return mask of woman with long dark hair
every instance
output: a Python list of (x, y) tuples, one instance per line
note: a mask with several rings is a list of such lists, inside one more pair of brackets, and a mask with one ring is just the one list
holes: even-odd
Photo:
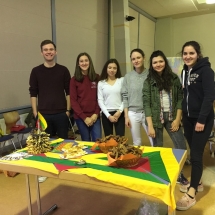
[(194, 41), (189, 41), (184, 44), (182, 48), (181, 55), (183, 59), (184, 63), (184, 67), (182, 73), (182, 83), (184, 95), (182, 103), (183, 118), (184, 134), (186, 138), (190, 148), (191, 174), (191, 178), (190, 183), (186, 186), (181, 186), (180, 190), (185, 193), (183, 197), (177, 202), (176, 206), (178, 210), (186, 210), (193, 206), (196, 202), (195, 196), (197, 192), (203, 191), (203, 185), (201, 179), (203, 171), (203, 155), (204, 149), (211, 132), (213, 125), (214, 121), (214, 117), (213, 102), (215, 97), (214, 86), (214, 72), (211, 68), (211, 65), (207, 57), (203, 58), (200, 46), (198, 42)]
[[(163, 147), (163, 128), (165, 128), (171, 139), (176, 149), (182, 149), (186, 150), (186, 144), (182, 129), (180, 125), (181, 124), (182, 110), (182, 106), (181, 104), (183, 95), (182, 86), (180, 82), (179, 77), (173, 72), (169, 65), (166, 57), (163, 52), (158, 50), (153, 52), (150, 57), (150, 62), (149, 73), (147, 78), (144, 84), (143, 91), (143, 104), (145, 112), (146, 117), (146, 121), (148, 128), (148, 135), (152, 138), (153, 146), (158, 147)], [(178, 179), (178, 183), (185, 185), (189, 183), (181, 172)]]
[(71, 106), (74, 111), (74, 118), (80, 133), (82, 141), (96, 141), (97, 138), (101, 138), (101, 129), (100, 114), (100, 110), (97, 99), (97, 84), (99, 79), (99, 75), (95, 73), (93, 63), (90, 55), (84, 52), (79, 54), (77, 58), (76, 63), (75, 73), (70, 82), (70, 94)]
[(166, 57), (163, 52), (158, 50), (153, 52), (150, 58), (150, 63), (149, 74), (144, 84), (143, 91), (143, 104), (145, 111), (148, 128), (148, 135), (153, 138), (153, 146), (163, 147), (163, 128), (165, 128), (173, 142), (175, 146), (175, 148), (186, 149), (186, 145), (184, 137), (182, 130), (180, 126), (182, 113), (182, 108), (181, 104), (183, 95), (182, 86), (179, 79), (177, 75), (173, 73), (169, 65)]
[(125, 121), (123, 111), (123, 104), (121, 94), (121, 90), (123, 79), (121, 75), (120, 66), (117, 60), (115, 59), (109, 59), (105, 64), (103, 68), (102, 72), (100, 76), (100, 80), (98, 84), (98, 102), (100, 107), (102, 111), (102, 122), (105, 135), (106, 136), (113, 134), (113, 126), (115, 129), (115, 134), (117, 135), (124, 136), (125, 130)]

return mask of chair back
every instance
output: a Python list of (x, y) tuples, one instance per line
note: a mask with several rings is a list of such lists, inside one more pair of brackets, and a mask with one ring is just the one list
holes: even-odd
[(6, 129), (6, 133), (9, 134), (11, 133), (11, 129), (15, 124), (16, 126), (16, 124), (20, 119), (19, 113), (16, 111), (13, 111), (9, 112), (5, 113), (4, 112), (3, 117), (5, 121)]
[(3, 132), (1, 126), (0, 127), (0, 137), (4, 136), (3, 135)]

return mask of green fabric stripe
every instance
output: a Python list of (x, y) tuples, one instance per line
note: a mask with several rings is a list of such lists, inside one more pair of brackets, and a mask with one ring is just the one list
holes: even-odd
[[(127, 169), (119, 168), (112, 167), (99, 165), (95, 164), (88, 163), (84, 165), (77, 165), (80, 167), (85, 168), (89, 168), (103, 171), (110, 172), (117, 174), (128, 176), (144, 180), (146, 180), (161, 184), (163, 184), (163, 183), (153, 176), (147, 173), (140, 172), (136, 172), (132, 170)], [(76, 161), (66, 160), (62, 160), (54, 158), (37, 156), (32, 156), (28, 158), (24, 158), (27, 160), (32, 160), (41, 162), (52, 163), (56, 163), (64, 165), (73, 166), (77, 166)]]
[[(143, 153), (142, 155), (143, 159), (145, 157), (149, 158), (150, 166), (151, 170), (151, 174), (152, 173), (156, 175), (166, 181), (170, 182), (170, 180), (167, 173), (165, 166), (162, 159), (160, 155), (160, 152), (149, 152), (147, 153)], [(107, 160), (107, 157), (102, 157), (104, 158), (99, 158), (97, 159)]]
[(170, 182), (169, 176), (168, 176), (165, 165), (162, 159), (159, 151), (155, 152), (151, 152), (145, 153), (142, 154), (143, 157), (148, 157), (150, 162), (151, 172), (154, 174), (167, 181)]

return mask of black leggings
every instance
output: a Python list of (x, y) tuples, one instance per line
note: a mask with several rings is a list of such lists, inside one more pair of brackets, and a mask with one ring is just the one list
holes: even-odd
[(205, 124), (204, 130), (201, 132), (196, 132), (195, 130), (195, 126), (197, 122), (198, 118), (191, 118), (186, 115), (188, 114), (184, 114), (183, 117), (184, 134), (187, 140), (188, 144), (190, 148), (190, 152), (191, 164), (192, 164), (191, 169), (191, 178), (190, 187), (192, 187), (197, 190), (197, 188), (201, 179), (203, 171), (203, 154), (205, 146), (207, 142), (213, 126), (214, 122), (214, 113), (213, 109), (212, 109), (207, 118)]
[[(125, 122), (124, 113), (121, 113), (121, 114), (117, 122), (114, 123), (110, 122), (110, 121), (102, 111), (102, 121), (103, 129), (106, 137), (107, 136), (113, 134), (113, 127), (115, 127), (115, 131), (116, 135), (123, 136), (125, 135)], [(108, 112), (112, 115), (113, 115), (117, 112), (115, 111), (113, 112)]]

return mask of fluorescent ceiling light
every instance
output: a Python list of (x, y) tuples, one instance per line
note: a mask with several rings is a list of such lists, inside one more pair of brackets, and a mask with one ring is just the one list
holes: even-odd
[(197, 0), (198, 4), (205, 4), (206, 2), (206, 0)]
[(215, 4), (215, 0), (206, 0), (206, 4)]

